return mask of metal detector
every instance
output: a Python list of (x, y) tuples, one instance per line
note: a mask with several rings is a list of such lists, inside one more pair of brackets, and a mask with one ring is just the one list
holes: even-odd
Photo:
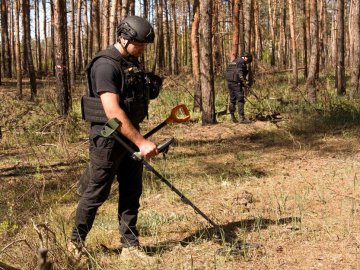
[[(101, 132), (102, 136), (107, 138), (111, 136), (118, 142), (128, 151), (131, 153), (131, 157), (137, 161), (141, 161), (147, 170), (151, 172), (156, 176), (181, 198), (182, 201), (190, 206), (208, 222), (214, 227), (216, 228), (219, 226), (213, 221), (195, 205), (186, 197), (174, 186), (163, 176), (158, 172), (142, 157), (141, 153), (134, 150), (122, 139), (117, 130), (121, 124), (119, 120), (114, 118), (108, 121), (104, 126)], [(158, 127), (164, 123), (164, 122), (158, 126)]]

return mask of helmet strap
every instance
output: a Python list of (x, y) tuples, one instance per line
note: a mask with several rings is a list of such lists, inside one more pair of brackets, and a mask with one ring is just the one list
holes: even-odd
[(130, 55), (130, 54), (127, 50), (128, 44), (129, 46), (129, 41), (120, 37), (118, 39), (118, 44), (121, 46), (123, 53), (124, 51), (126, 55)]

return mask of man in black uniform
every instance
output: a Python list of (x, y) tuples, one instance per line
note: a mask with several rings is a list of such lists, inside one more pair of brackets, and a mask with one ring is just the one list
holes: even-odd
[[(116, 118), (122, 123), (118, 130), (129, 145), (139, 150), (144, 158), (149, 158), (158, 154), (157, 146), (151, 141), (144, 138), (139, 132), (139, 125), (147, 115), (149, 99), (156, 98), (159, 89), (149, 89), (146, 85), (146, 73), (138, 61), (138, 57), (142, 55), (147, 44), (153, 42), (155, 36), (153, 28), (147, 20), (137, 16), (129, 16), (120, 23), (117, 30), (117, 43), (96, 55), (88, 67), (89, 96), (100, 99), (107, 119)], [(138, 216), (139, 201), (142, 190), (142, 175), (143, 167), (142, 163), (131, 158), (129, 153), (114, 139), (102, 137), (100, 133), (104, 123), (91, 123), (89, 141), (90, 163), (88, 184), (79, 202), (76, 213), (75, 224), (68, 247), (79, 260), (83, 252), (83, 244), (93, 224), (97, 210), (109, 196), (111, 185), (116, 174), (119, 185), (118, 215), (122, 247), (123, 245), (122, 256), (126, 257), (130, 253), (134, 253), (138, 256), (145, 255), (141, 252), (136, 225)], [(161, 79), (155, 75), (151, 75)]]
[[(252, 63), (252, 54), (245, 52), (243, 52), (240, 58), (238, 58), (229, 64), (226, 74), (226, 78), (228, 82), (228, 87), (230, 94), (230, 101), (229, 108), (231, 119), (234, 123), (250, 123), (250, 121), (245, 118), (244, 106), (245, 108), (245, 93), (244, 88), (250, 87), (249, 81), (245, 78), (248, 74), (247, 64)], [(236, 106), (237, 101), (238, 103), (239, 120), (238, 122), (235, 116)]]

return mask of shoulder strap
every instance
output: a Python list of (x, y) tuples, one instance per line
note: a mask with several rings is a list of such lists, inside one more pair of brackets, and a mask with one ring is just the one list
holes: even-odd
[(112, 46), (108, 48), (97, 53), (93, 58), (86, 68), (86, 74), (88, 87), (87, 92), (88, 92), (88, 96), (93, 97), (94, 97), (94, 95), (92, 91), (91, 78), (91, 69), (96, 60), (100, 58), (105, 58), (113, 61), (114, 64), (116, 68), (121, 75), (121, 91), (123, 91), (124, 85), (124, 78), (125, 80), (124, 72), (121, 65), (121, 60), (122, 62), (123, 58), (119, 52), (115, 47), (116, 46)]

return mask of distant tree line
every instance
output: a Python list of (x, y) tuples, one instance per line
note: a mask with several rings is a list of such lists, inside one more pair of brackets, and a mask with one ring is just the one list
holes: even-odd
[(23, 76), (30, 78), (31, 92), (31, 101), (36, 97), (36, 78), (56, 77), (58, 89), (59, 114), (66, 116), (71, 108), (71, 90), (79, 76), (83, 76), (86, 65), (96, 52), (116, 42), (116, 29), (120, 20), (129, 15), (138, 15), (147, 18), (154, 26), (156, 33), (155, 44), (149, 46), (142, 60), (150, 71), (176, 75), (182, 72), (192, 72), (195, 84), (194, 95), (194, 110), (202, 110), (204, 123), (214, 123), (214, 76), (222, 75), (228, 62), (234, 60), (244, 51), (252, 52), (255, 60), (251, 68), (251, 76), (264, 69), (284, 70), (289, 68), (292, 72), (292, 85), (295, 90), (298, 84), (299, 71), (304, 73), (309, 99), (313, 102), (317, 101), (316, 92), (320, 72), (324, 70), (335, 73), (337, 94), (341, 96), (347, 94), (346, 87), (345, 72), (351, 76), (348, 93), (351, 99), (360, 95), (360, 0), (178, 0), (91, 0), (1, 0), (1, 48), (0, 85), (2, 78), (16, 78), (19, 99), (23, 98), (22, 87)]

